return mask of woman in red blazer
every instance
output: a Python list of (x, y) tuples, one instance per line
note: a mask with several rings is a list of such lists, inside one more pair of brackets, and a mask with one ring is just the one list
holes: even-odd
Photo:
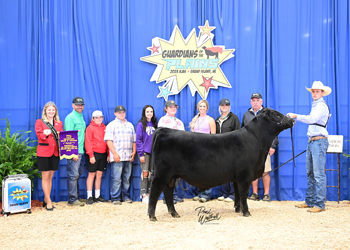
[(60, 131), (63, 131), (63, 123), (60, 121), (55, 103), (50, 101), (51, 102), (46, 103), (43, 109), (42, 118), (37, 120), (35, 126), (35, 131), (38, 138), (37, 157), (37, 161), (38, 169), (42, 174), (42, 187), (45, 197), (44, 196), (43, 206), (49, 211), (53, 211), (54, 205), (53, 207), (52, 202), (50, 196), (52, 184), (52, 179), (55, 171), (58, 170), (59, 160), (58, 135)]

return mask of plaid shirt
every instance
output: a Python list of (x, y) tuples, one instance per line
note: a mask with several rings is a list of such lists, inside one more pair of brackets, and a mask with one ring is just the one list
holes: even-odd
[[(114, 146), (116, 151), (120, 157), (120, 161), (130, 161), (130, 156), (133, 150), (133, 144), (136, 140), (136, 135), (134, 130), (134, 126), (126, 120), (124, 123), (120, 120), (116, 118), (116, 119), (108, 124), (106, 128), (104, 140), (106, 141), (108, 140), (113, 141)], [(112, 162), (114, 161), (112, 152), (110, 150), (110, 161)]]

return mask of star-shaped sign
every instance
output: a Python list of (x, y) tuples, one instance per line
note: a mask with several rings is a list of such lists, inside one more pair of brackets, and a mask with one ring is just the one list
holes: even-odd
[(225, 46), (213, 44), (214, 33), (209, 33), (216, 28), (210, 25), (207, 20), (204, 26), (198, 26), (200, 33), (198, 37), (196, 35), (196, 29), (192, 29), (186, 39), (176, 24), (169, 40), (162, 39), (158, 37), (152, 38), (152, 47), (146, 48), (151, 51), (151, 55), (143, 57), (140, 60), (157, 65), (157, 66), (150, 80), (159, 83), (164, 82), (164, 86), (158, 87), (160, 92), (157, 97), (167, 100), (169, 95), (177, 95), (188, 85), (193, 97), (197, 91), (202, 99), (206, 99), (211, 88), (217, 89), (219, 87), (231, 88), (231, 85), (220, 67), (222, 63), (233, 57), (234, 49), (225, 49)]
[(158, 46), (158, 47), (153, 44), (153, 46), (151, 47), (146, 48), (152, 51), (152, 55), (153, 54), (156, 52), (160, 53), (159, 52), (158, 50), (160, 46)]
[(207, 93), (210, 87), (211, 88), (215, 87), (211, 82), (211, 81), (213, 77), (212, 77), (207, 80), (203, 75), (203, 80), (205, 81), (201, 84), (199, 85), (205, 87), (206, 91)]
[(205, 26), (198, 26), (202, 31), (204, 36), (204, 34), (208, 34), (209, 37), (211, 32), (211, 31), (215, 29), (217, 27), (211, 26), (209, 26), (209, 24), (208, 19), (205, 24)]
[(168, 99), (168, 95), (172, 94), (172, 92), (168, 90), (169, 86), (169, 85), (165, 87), (159, 87), (160, 92), (157, 97), (157, 98), (162, 97), (167, 101)]

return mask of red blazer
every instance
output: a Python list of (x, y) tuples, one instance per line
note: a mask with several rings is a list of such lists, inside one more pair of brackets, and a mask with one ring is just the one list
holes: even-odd
[[(52, 133), (50, 135), (46, 136), (43, 132), (44, 130), (49, 129), (44, 122), (40, 119), (37, 119), (35, 125), (35, 131), (38, 138), (37, 156), (42, 157), (51, 157), (52, 155), (59, 156), (59, 151), (56, 142)], [(58, 132), (64, 131), (63, 130), (63, 124), (62, 122), (58, 122), (54, 120), (54, 126)]]

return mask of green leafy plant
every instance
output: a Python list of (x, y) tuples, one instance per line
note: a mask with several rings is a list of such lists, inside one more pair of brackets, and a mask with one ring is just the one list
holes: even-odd
[[(32, 131), (18, 131), (11, 136), (11, 132), (9, 119), (6, 117), (6, 126), (4, 138), (0, 130), (0, 187), (2, 184), (2, 179), (9, 175), (23, 174), (27, 174), (31, 181), (33, 191), (34, 184), (33, 180), (35, 176), (41, 178), (41, 174), (38, 170), (36, 166), (36, 141), (29, 140), (28, 136), (25, 140), (24, 138)], [(3, 117), (1, 120), (5, 120)]]

